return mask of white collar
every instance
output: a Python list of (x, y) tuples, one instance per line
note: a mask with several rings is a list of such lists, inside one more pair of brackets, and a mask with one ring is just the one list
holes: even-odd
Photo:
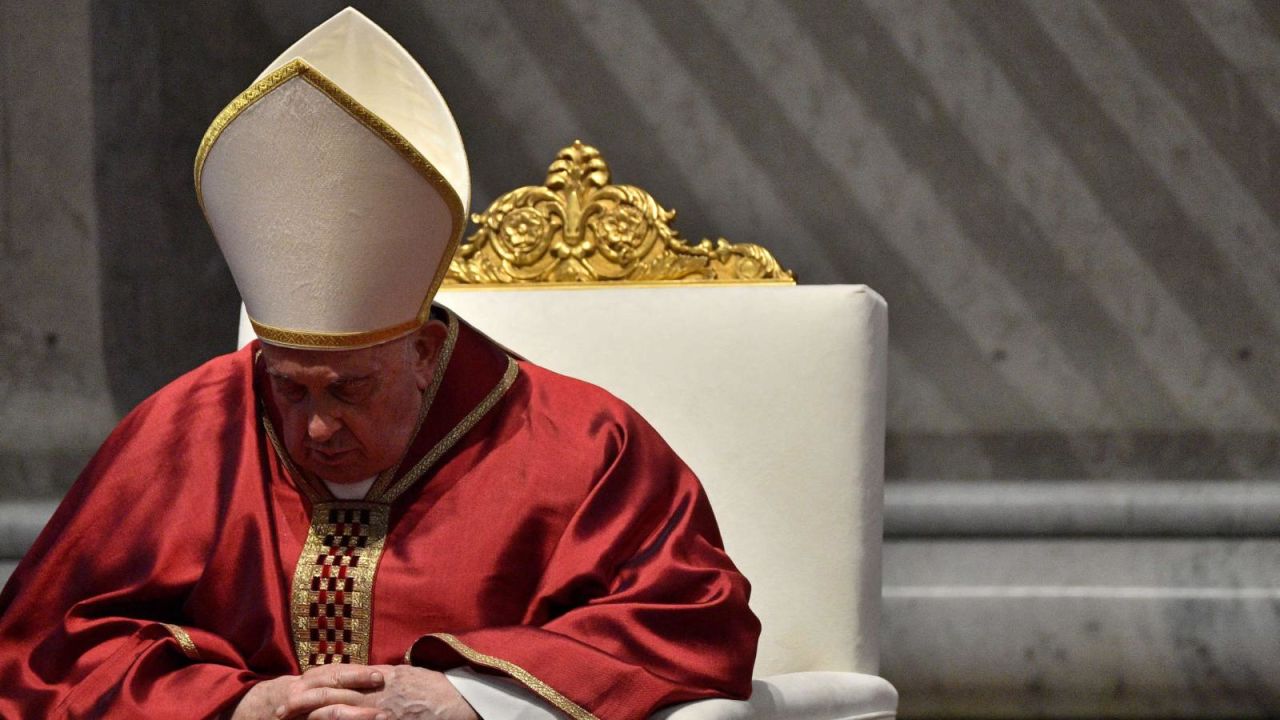
[(321, 479), (324, 484), (337, 499), (342, 500), (360, 500), (364, 498), (376, 479), (376, 475), (364, 480), (353, 483), (332, 483), (326, 480)]

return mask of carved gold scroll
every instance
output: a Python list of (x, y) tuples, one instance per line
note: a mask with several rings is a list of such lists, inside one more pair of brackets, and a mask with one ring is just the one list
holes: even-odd
[(635, 186), (611, 184), (610, 169), (598, 149), (577, 141), (560, 151), (549, 168), (545, 185), (520, 187), (497, 198), (485, 212), (471, 216), (478, 229), (461, 243), (445, 278), (445, 285), (626, 282), (724, 282), (795, 283), (793, 274), (782, 268), (769, 252), (759, 245), (731, 243), (722, 238), (690, 245), (671, 226), (676, 211), (664, 208), (647, 192)]

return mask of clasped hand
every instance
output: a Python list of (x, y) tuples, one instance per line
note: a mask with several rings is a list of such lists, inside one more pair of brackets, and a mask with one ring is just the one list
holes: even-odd
[(297, 676), (284, 676), (259, 683), (246, 694), (232, 716), (233, 720), (478, 720), (478, 716), (442, 673), (412, 666), (330, 664), (314, 667)]

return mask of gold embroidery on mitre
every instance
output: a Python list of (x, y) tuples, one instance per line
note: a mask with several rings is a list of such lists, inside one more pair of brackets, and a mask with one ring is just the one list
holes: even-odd
[[(502, 671), (528, 688), (576, 720), (599, 720), (596, 716), (580, 706), (523, 668), (508, 661), (476, 651), (465, 644), (454, 635), (446, 633), (435, 633), (425, 636), (438, 639), (446, 643), (457, 653), (473, 663)], [(411, 663), (412, 646), (406, 653), (406, 663)]]
[(795, 283), (794, 275), (780, 266), (767, 249), (757, 245), (704, 240), (694, 246), (684, 242), (671, 225), (676, 212), (662, 207), (648, 192), (631, 185), (612, 185), (609, 167), (597, 149), (578, 141), (561, 150), (549, 168), (545, 185), (520, 187), (497, 198), (485, 212), (471, 216), (478, 229), (462, 243), (449, 266), (445, 282), (450, 285), (501, 285), (607, 283)]
[(176, 640), (185, 656), (189, 659), (194, 661), (198, 661), (202, 659), (200, 654), (198, 648), (186, 630), (180, 626), (168, 623), (160, 623)]
[(296, 568), (292, 588), (291, 617), (296, 656), (302, 671), (321, 664), (340, 663), (367, 664), (370, 650), (374, 575), (388, 531), (389, 507), (378, 503), (337, 501), (315, 504), (310, 529)]
[(250, 323), (256, 335), (265, 342), (279, 346), (303, 349), (361, 349), (383, 343), (408, 334), (421, 326), (424, 320), (418, 318), (387, 327), (369, 331), (351, 332), (317, 332), (279, 328), (261, 323), (250, 317)]
[(254, 104), (291, 79), (296, 77), (308, 82), (390, 146), (424, 177), (446, 203), (451, 219), (450, 234), (440, 261), (415, 318), (393, 326), (365, 332), (318, 332), (274, 327), (250, 320), (259, 337), (274, 344), (300, 348), (339, 349), (367, 347), (407, 333), (424, 322), (429, 316), (432, 301), (448, 270), (448, 259), (455, 255), (466, 226), (466, 213), (457, 191), (431, 162), (396, 129), (358, 101), (325, 75), (302, 59), (295, 59), (276, 69), (237, 96), (214, 119), (199, 144), (194, 164), (194, 181), (198, 204), (206, 215), (202, 183), (203, 168), (218, 139), (233, 121)]

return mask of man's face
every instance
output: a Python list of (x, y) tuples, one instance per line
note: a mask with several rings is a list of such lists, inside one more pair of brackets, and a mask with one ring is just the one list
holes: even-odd
[(411, 440), (421, 408), (422, 394), (432, 377), (445, 330), (440, 322), (430, 322), (414, 335), (370, 348), (346, 351), (297, 350), (263, 344), (262, 353), (270, 391), (281, 420), (280, 438), (295, 465), (329, 483), (352, 483), (372, 477), (399, 461)]

